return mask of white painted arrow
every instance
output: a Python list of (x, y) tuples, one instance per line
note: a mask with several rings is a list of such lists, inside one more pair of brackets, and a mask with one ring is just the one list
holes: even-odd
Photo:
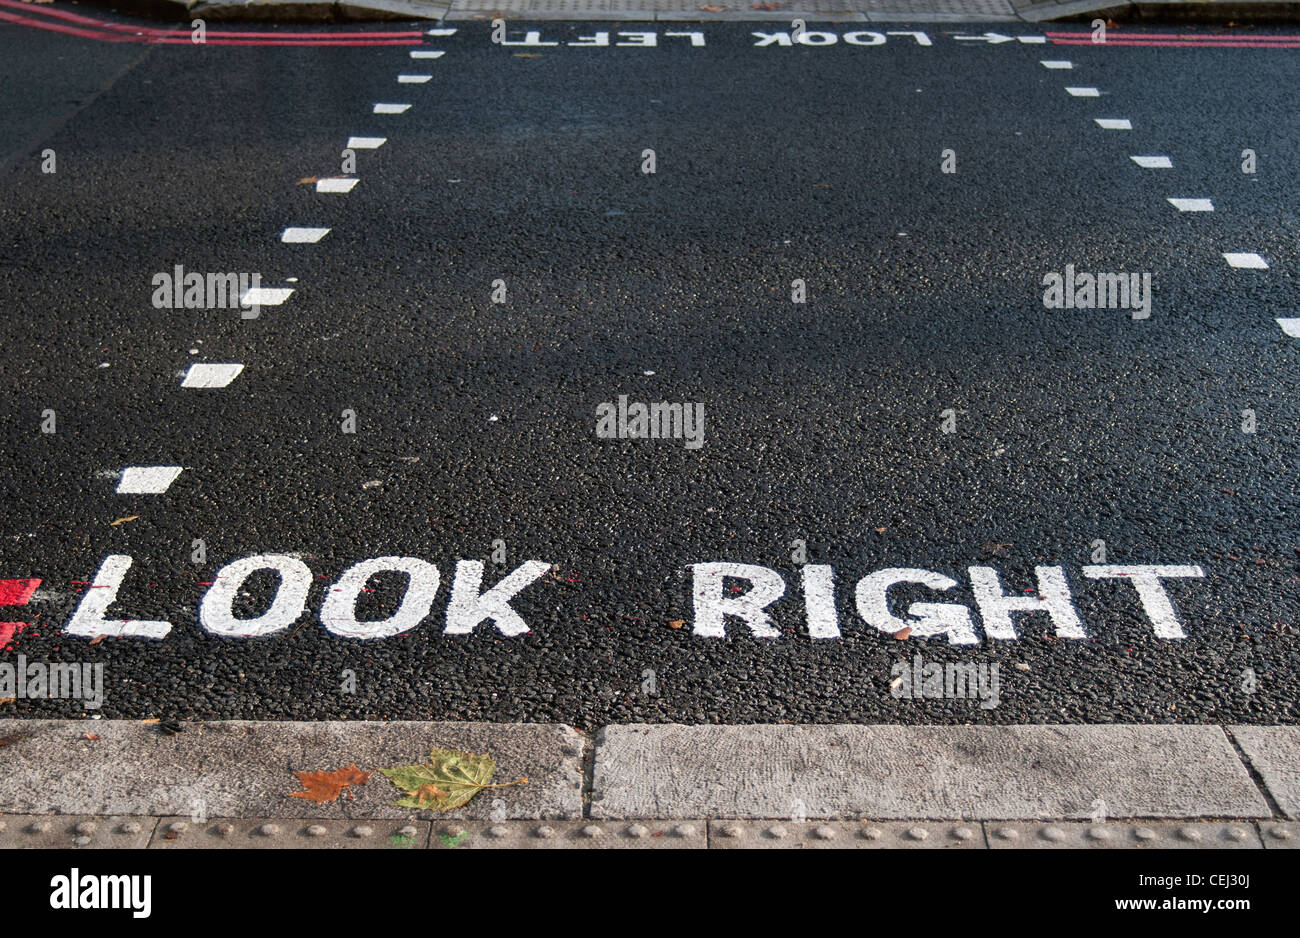
[(991, 32), (987, 32), (981, 36), (972, 36), (956, 35), (952, 37), (956, 40), (977, 41), (985, 41), (991, 44), (996, 44), (1004, 42), (1013, 41), (1013, 37)]

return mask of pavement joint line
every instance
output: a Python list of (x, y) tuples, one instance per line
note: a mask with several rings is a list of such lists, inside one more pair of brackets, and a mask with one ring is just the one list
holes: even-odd
[(1254, 764), (1230, 726), (1223, 726), (1224, 733), (1245, 768), (1247, 773), (1265, 801), (1275, 818), (1285, 818), (1287, 814), (1274, 797), (1260, 771)]

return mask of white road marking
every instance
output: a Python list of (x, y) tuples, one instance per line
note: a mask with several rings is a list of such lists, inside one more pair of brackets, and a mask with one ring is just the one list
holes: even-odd
[(1067, 60), (1041, 60), (1040, 64), (1049, 69), (1058, 70), (1068, 70), (1073, 68), (1072, 62)]
[(350, 136), (345, 147), (352, 149), (377, 149), (387, 142), (387, 138), (381, 137), (360, 137)]
[(117, 494), (158, 494), (166, 491), (183, 470), (181, 466), (150, 466), (148, 467), (128, 467), (123, 469), (119, 483), (116, 490)]
[(401, 114), (409, 110), (412, 105), (408, 103), (376, 103), (373, 108), (373, 113), (378, 114)]
[(332, 229), (326, 228), (288, 227), (283, 232), (280, 240), (284, 243), (317, 243)]
[[(264, 636), (283, 630), (296, 621), (304, 611), (312, 581), (311, 569), (300, 559), (285, 554), (265, 554), (242, 558), (226, 565), (218, 572), (200, 604), (199, 613), (200, 626), (209, 633), (234, 638), (248, 638)], [(260, 616), (243, 620), (235, 616), (233, 606), (238, 593), (249, 576), (262, 569), (270, 569), (278, 573), (279, 581), (270, 607)]]
[(1224, 252), (1223, 256), (1229, 265), (1234, 268), (1257, 269), (1268, 269), (1268, 265), (1259, 254), (1251, 252)]
[(241, 306), (273, 306), (283, 304), (295, 290), (289, 288), (250, 288), (240, 298)]
[(126, 620), (111, 620), (107, 618), (108, 609), (117, 601), (118, 592), (132, 563), (130, 555), (107, 555), (64, 631), (67, 634), (89, 637), (103, 636), (162, 639), (170, 632), (172, 626), (168, 621)]
[(457, 28), (432, 28), (426, 31), (426, 35), (448, 37), (453, 35), (457, 32)]
[(1156, 636), (1163, 639), (1184, 639), (1186, 635), (1179, 623), (1174, 609), (1160, 580), (1164, 578), (1200, 578), (1204, 576), (1203, 568), (1193, 565), (1098, 565), (1082, 567), (1084, 576), (1093, 579), (1121, 579), (1133, 585), (1137, 592), (1143, 608), (1151, 622)]
[(1137, 156), (1135, 155), (1130, 157), (1138, 166), (1149, 169), (1172, 168), (1172, 162), (1168, 156)]
[(1295, 338), (1300, 338), (1300, 318), (1277, 318), (1276, 321), (1286, 335)]
[(1111, 130), (1131, 130), (1132, 126), (1129, 119), (1111, 119), (1095, 118), (1094, 120), (1101, 128)]
[(355, 186), (359, 180), (355, 178), (331, 178), (318, 180), (316, 184), (316, 191), (322, 193), (346, 193), (351, 191)]
[(411, 50), (410, 57), (417, 60), (424, 59), (435, 59), (444, 55), (445, 51), (421, 50)]
[(432, 75), (424, 74), (420, 75), (410, 74), (400, 74), (397, 78), (398, 83), (407, 84), (421, 84), (426, 83), (431, 80)]
[(1017, 41), (1024, 44), (1046, 44), (1047, 40), (1047, 36), (1028, 35), (1016, 36)]
[[(427, 617), (439, 586), (439, 574), (436, 565), (414, 557), (386, 556), (363, 561), (348, 568), (325, 595), (320, 612), (320, 619), (326, 630), (340, 637), (364, 640), (382, 639), (413, 630)], [(356, 616), (356, 603), (361, 592), (376, 574), (390, 571), (407, 575), (407, 587), (399, 609), (386, 619), (359, 621)]]
[(1098, 89), (1094, 87), (1068, 87), (1065, 89), (1070, 96), (1081, 97), (1099, 97), (1100, 93)]
[(1214, 208), (1210, 199), (1206, 198), (1167, 198), (1167, 201), (1181, 212), (1213, 212)]
[(235, 363), (195, 363), (190, 366), (181, 384), (185, 388), (220, 388), (228, 386), (240, 373), (243, 369), (243, 364)]

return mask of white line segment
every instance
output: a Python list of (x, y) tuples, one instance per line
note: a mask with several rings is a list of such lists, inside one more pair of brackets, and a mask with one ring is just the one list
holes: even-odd
[(196, 363), (191, 365), (180, 385), (185, 388), (220, 388), (228, 386), (240, 373), (243, 369), (243, 364), (235, 363)]
[(288, 227), (283, 232), (280, 240), (284, 243), (317, 243), (332, 229), (326, 228)]
[(166, 491), (183, 470), (181, 466), (150, 466), (148, 467), (132, 467), (124, 468), (116, 490), (118, 494), (158, 494)]

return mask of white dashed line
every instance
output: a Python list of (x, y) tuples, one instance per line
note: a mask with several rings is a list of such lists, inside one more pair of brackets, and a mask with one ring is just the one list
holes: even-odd
[(1073, 68), (1072, 62), (1067, 60), (1043, 60), (1039, 63), (1048, 69), (1057, 70), (1068, 70)]
[(190, 366), (180, 386), (184, 388), (222, 388), (227, 386), (240, 374), (244, 366), (237, 363), (195, 363)]
[(1149, 169), (1172, 168), (1172, 162), (1170, 158), (1166, 156), (1137, 156), (1135, 155), (1130, 157), (1138, 166)]
[(398, 83), (407, 84), (421, 84), (426, 83), (431, 80), (432, 75), (423, 74), (419, 75), (411, 74), (399, 74), (397, 78)]
[(1103, 129), (1114, 130), (1131, 130), (1132, 126), (1129, 119), (1112, 119), (1094, 118), (1095, 122)]
[(317, 243), (332, 229), (324, 228), (289, 227), (283, 231), (281, 238), (282, 243)]
[(351, 191), (355, 186), (359, 180), (355, 178), (331, 178), (318, 180), (316, 184), (316, 191), (320, 193), (346, 193)]
[(183, 467), (175, 466), (152, 466), (150, 467), (129, 467), (122, 470), (121, 477), (116, 490), (117, 494), (156, 494), (164, 492), (183, 471)]
[(1068, 87), (1065, 89), (1070, 96), (1081, 97), (1099, 97), (1100, 93), (1098, 89), (1094, 87)]
[(241, 306), (271, 306), (280, 305), (285, 302), (294, 291), (290, 288), (250, 288), (240, 297)]
[(1300, 338), (1300, 318), (1277, 318), (1276, 321), (1286, 335), (1295, 338)]
[(357, 137), (353, 136), (348, 138), (346, 147), (352, 149), (377, 149), (387, 142), (387, 138), (383, 137)]
[(373, 113), (378, 114), (403, 114), (412, 106), (408, 103), (376, 103), (373, 108)]
[(1212, 202), (1209, 198), (1167, 198), (1167, 201), (1181, 212), (1212, 212), (1214, 209)]
[(434, 36), (447, 37), (454, 35), (458, 30), (455, 28), (432, 28), (426, 31), (426, 35)]
[(435, 59), (444, 55), (445, 51), (423, 50), (412, 50), (410, 53), (410, 58), (419, 60), (428, 59)]
[(1224, 252), (1223, 256), (1231, 267), (1249, 269), (1268, 269), (1268, 265), (1259, 254), (1250, 252), (1236, 253)]

